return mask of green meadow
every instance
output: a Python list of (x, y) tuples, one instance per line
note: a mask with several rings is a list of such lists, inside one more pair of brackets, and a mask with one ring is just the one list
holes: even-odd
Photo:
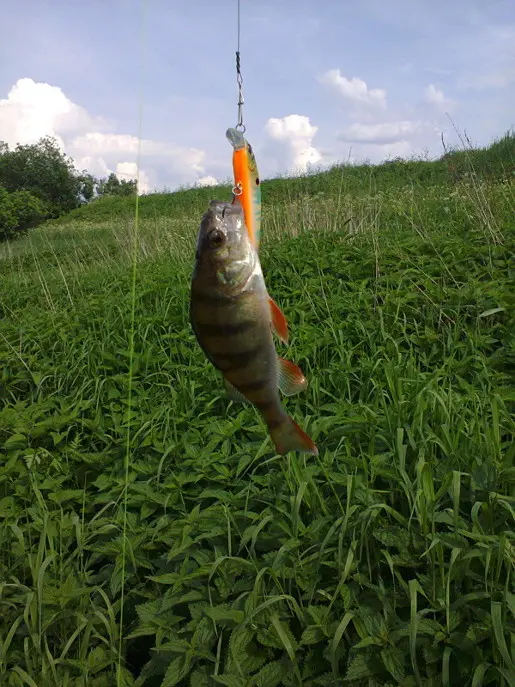
[(290, 345), (277, 344), (278, 353), (298, 363), (309, 380), (305, 393), (284, 400), (285, 407), (317, 444), (320, 456), (276, 455), (262, 419), (252, 406), (234, 404), (225, 395), (220, 378), (198, 347), (188, 320), (189, 290), (198, 225), (210, 199), (230, 200), (230, 185), (140, 197), (137, 223), (135, 198), (103, 198), (0, 246), (0, 686), (5, 687), (471, 687), (515, 685), (515, 137), (509, 133), (485, 149), (454, 151), (435, 161), (393, 161), (377, 166), (338, 166), (324, 173), (264, 181), (261, 261), (269, 290), (289, 320)]

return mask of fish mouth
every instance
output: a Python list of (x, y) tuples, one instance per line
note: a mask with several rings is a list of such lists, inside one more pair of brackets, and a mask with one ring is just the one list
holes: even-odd
[(235, 150), (239, 150), (245, 147), (246, 142), (244, 136), (242, 132), (234, 128), (229, 128), (226, 132), (226, 136), (229, 141)]

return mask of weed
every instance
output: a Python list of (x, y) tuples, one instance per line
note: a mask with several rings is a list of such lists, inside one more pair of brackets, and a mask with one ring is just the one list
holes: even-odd
[[(289, 355), (308, 375), (308, 391), (284, 402), (319, 446), (320, 457), (276, 456), (256, 411), (229, 403), (216, 374), (196, 344), (187, 318), (189, 285), (197, 226), (213, 189), (143, 198), (138, 242), (132, 392), (128, 403), (132, 220), (126, 211), (132, 200), (102, 201), (60, 223), (36, 229), (23, 239), (0, 247), (0, 685), (62, 687), (280, 686), (332, 687), (515, 685), (514, 504), (515, 238), (513, 181), (487, 178), (455, 181), (443, 163), (394, 163), (372, 173), (369, 168), (336, 168), (323, 175), (264, 183), (263, 266), (268, 287), (290, 321)], [(128, 476), (123, 465), (127, 440), (131, 451)], [(120, 629), (122, 575), (125, 582), (123, 624)]]

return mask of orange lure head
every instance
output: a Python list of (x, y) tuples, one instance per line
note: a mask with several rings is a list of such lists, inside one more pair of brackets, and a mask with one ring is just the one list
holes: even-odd
[(225, 134), (233, 147), (234, 196), (242, 205), (247, 230), (252, 243), (256, 250), (259, 250), (261, 223), (261, 191), (260, 180), (256, 160), (251, 146), (240, 131), (234, 128), (229, 128)]

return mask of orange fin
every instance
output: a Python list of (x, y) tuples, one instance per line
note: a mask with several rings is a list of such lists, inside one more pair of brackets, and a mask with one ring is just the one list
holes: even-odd
[(309, 436), (288, 416), (284, 422), (277, 427), (271, 430), (271, 436), (277, 452), (282, 455), (286, 454), (290, 451), (296, 451), (318, 455), (318, 448)]
[(284, 395), (291, 396), (301, 392), (307, 387), (307, 380), (298, 366), (292, 362), (278, 356), (277, 358), (278, 368), (278, 386)]
[(271, 314), (272, 327), (279, 337), (284, 343), (288, 343), (288, 326), (287, 321), (285, 316), (273, 299), (268, 295)]

